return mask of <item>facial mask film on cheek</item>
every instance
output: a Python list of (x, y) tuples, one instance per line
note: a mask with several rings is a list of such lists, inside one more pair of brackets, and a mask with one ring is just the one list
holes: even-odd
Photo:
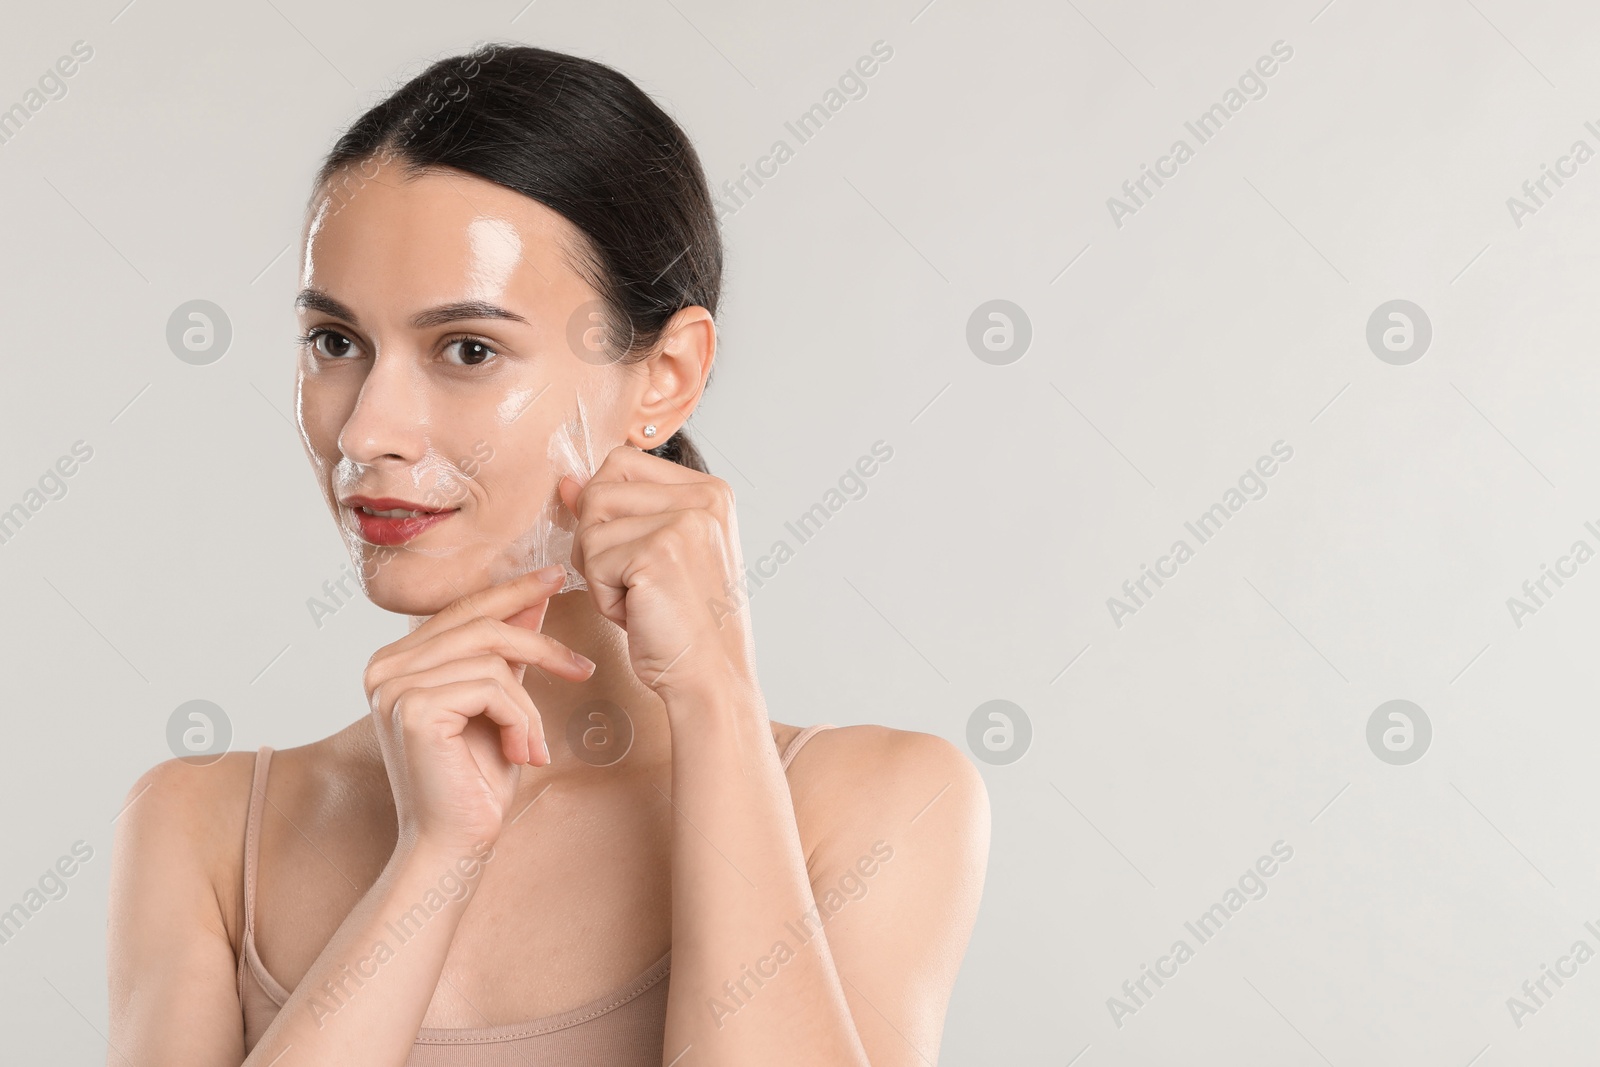
[[(525, 558), (527, 564), (493, 576), (495, 583), (550, 564), (560, 563), (565, 568), (566, 576), (560, 592), (587, 589), (586, 581), (573, 567), (571, 562), (575, 517), (561, 501), (558, 493), (553, 490), (551, 498), (543, 506), (533, 528), (517, 539), (515, 555)], [(569, 475), (583, 487), (595, 473), (598, 463), (583, 402), (581, 395), (576, 398), (576, 413), (560, 424), (550, 438), (547, 454), (558, 484), (562, 475)]]
[[(581, 488), (595, 475), (602, 450), (596, 447), (582, 396), (577, 394), (573, 413), (554, 428), (545, 450), (551, 476), (549, 495), (541, 504), (531, 526), (508, 542), (492, 547), (485, 574), (491, 584), (498, 584), (550, 564), (562, 564), (566, 573), (560, 592), (587, 589), (587, 584), (571, 563), (576, 518), (561, 500), (557, 488), (563, 474), (574, 478)], [(471, 488), (484, 468), (471, 457), (463, 457), (467, 470), (428, 442), (423, 453), (406, 473), (412, 489), (402, 495), (430, 508), (461, 506), (475, 497)], [(353, 560), (362, 564), (364, 576), (370, 577), (397, 553), (443, 560), (459, 556), (473, 546), (486, 549), (490, 544), (481, 536), (464, 543), (456, 540), (438, 547), (426, 547), (413, 540), (397, 547), (372, 549), (348, 517), (341, 531)], [(332, 477), (334, 492), (340, 498), (378, 482), (368, 466), (346, 458), (339, 460)], [(508, 399), (503, 421), (514, 422), (528, 406), (528, 398), (520, 396)]]

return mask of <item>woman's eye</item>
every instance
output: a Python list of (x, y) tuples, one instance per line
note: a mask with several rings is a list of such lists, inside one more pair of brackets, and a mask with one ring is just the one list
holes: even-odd
[(485, 342), (474, 338), (462, 338), (450, 342), (446, 347), (446, 352), (455, 354), (460, 361), (460, 365), (471, 366), (481, 365), (497, 355), (496, 351)]
[(354, 343), (350, 338), (329, 329), (315, 329), (306, 334), (302, 341), (312, 347), (316, 354), (332, 359), (346, 358), (350, 353)]

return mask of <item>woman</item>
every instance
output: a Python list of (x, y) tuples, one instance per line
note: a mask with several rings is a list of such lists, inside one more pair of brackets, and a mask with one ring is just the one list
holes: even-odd
[(535, 48), (491, 45), (434, 65), (366, 114), (338, 141), (317, 177), (302, 242), (297, 416), (312, 468), (374, 604), (413, 617), (411, 632), (374, 653), (363, 675), (370, 711), (330, 737), (302, 747), (161, 763), (133, 785), (118, 825), (110, 929), (111, 1063), (210, 1065), (922, 1065), (936, 1062), (945, 1010), (979, 902), (988, 847), (989, 811), (981, 778), (957, 748), (933, 735), (872, 726), (799, 728), (769, 720), (757, 674), (730, 488), (708, 472), (683, 430), (714, 363), (722, 254), (711, 198), (697, 156), (681, 129), (626, 77), (600, 64)]

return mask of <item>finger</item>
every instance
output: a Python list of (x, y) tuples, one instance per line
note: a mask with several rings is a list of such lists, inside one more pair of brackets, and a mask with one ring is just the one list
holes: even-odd
[(585, 557), (585, 576), (596, 610), (607, 619), (626, 629), (625, 595), (638, 581), (637, 576), (648, 561), (647, 549), (657, 531), (674, 520), (669, 516), (649, 516), (633, 517), (605, 525), (609, 527), (630, 526), (642, 532), (638, 537), (618, 537), (615, 543)]
[(626, 584), (615, 578), (602, 579), (599, 574), (586, 571), (586, 581), (592, 602), (600, 615), (626, 630), (625, 598), (627, 590)]
[(440, 730), (439, 736), (453, 738), (461, 735), (469, 719), (482, 715), (500, 727), (501, 748), (507, 760), (513, 765), (532, 761), (528, 719), (496, 679), (476, 678), (408, 690), (396, 700), (392, 714), (407, 734)]
[(732, 506), (732, 492), (722, 479), (703, 477), (693, 482), (671, 483), (636, 481), (618, 481), (590, 482), (582, 491), (580, 525), (602, 522), (628, 515), (640, 515), (675, 510), (701, 509), (720, 515), (726, 514)]
[(609, 452), (585, 487), (596, 482), (631, 481), (674, 483), (686, 483), (710, 477), (677, 463), (624, 444), (616, 446)]
[(479, 617), (434, 635), (400, 654), (387, 657), (373, 666), (369, 681), (378, 684), (400, 675), (429, 669), (450, 661), (468, 658), (485, 653), (495, 653), (509, 663), (534, 665), (573, 681), (586, 680), (595, 669), (595, 664), (548, 635), (487, 617)]
[(579, 497), (584, 486), (575, 478), (570, 475), (564, 475), (557, 481), (557, 493), (565, 507), (576, 515), (579, 510)]
[(591, 540), (596, 530), (625, 518), (688, 512), (698, 512), (711, 516), (720, 524), (732, 525), (733, 496), (730, 489), (719, 479), (708, 479), (691, 484), (663, 485), (656, 483), (603, 483), (586, 488), (584, 510), (575, 529), (572, 562), (575, 569), (585, 574), (585, 558), (596, 550)]
[(653, 515), (629, 515), (602, 523), (579, 523), (578, 530), (573, 531), (573, 569), (584, 576), (584, 581), (592, 583), (589, 572), (593, 565), (589, 560), (595, 552), (622, 542), (635, 541), (671, 522), (670, 516), (679, 512), (659, 512)]
[(676, 512), (669, 512), (620, 517), (601, 523), (585, 523), (575, 534), (572, 549), (573, 566), (585, 575), (586, 581), (592, 584), (595, 579), (590, 576), (594, 568), (591, 558), (609, 548), (643, 539), (675, 521)]
[(543, 600), (532, 607), (522, 609), (508, 616), (504, 620), (507, 624), (535, 631), (542, 631), (542, 625), (550, 600)]
[[(379, 704), (391, 692), (403, 693), (416, 689), (433, 688), (456, 682), (489, 679), (497, 681), (521, 712), (528, 725), (526, 730), (529, 759), (545, 741), (542, 717), (530, 694), (521, 686), (521, 669), (513, 670), (500, 656), (488, 654), (471, 658), (455, 660), (427, 670), (401, 676), (379, 689)], [(525, 762), (518, 758), (512, 762)]]
[(564, 573), (548, 577), (539, 577), (539, 571), (531, 571), (506, 581), (463, 596), (447, 605), (408, 634), (385, 648), (385, 652), (399, 652), (425, 641), (442, 631), (478, 617), (502, 619), (547, 599), (564, 583)]

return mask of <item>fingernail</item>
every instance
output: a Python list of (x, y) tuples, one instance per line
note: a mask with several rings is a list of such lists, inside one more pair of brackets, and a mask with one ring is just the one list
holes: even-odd
[(596, 665), (593, 661), (574, 651), (569, 650), (569, 654), (572, 659), (578, 666), (591, 671), (596, 669)]
[(560, 564), (553, 564), (537, 569), (534, 573), (535, 577), (544, 583), (551, 583), (565, 576), (565, 567)]

